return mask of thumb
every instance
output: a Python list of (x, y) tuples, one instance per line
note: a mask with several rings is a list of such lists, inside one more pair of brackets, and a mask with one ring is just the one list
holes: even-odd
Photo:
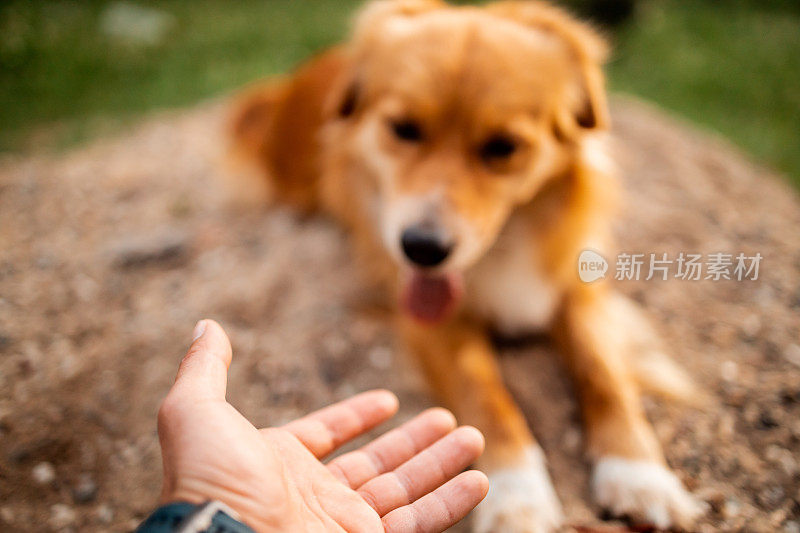
[(178, 393), (188, 396), (194, 399), (225, 399), (227, 379), (227, 371), (232, 359), (232, 351), (229, 339), (220, 325), (212, 320), (206, 319), (198, 322), (195, 327), (193, 342), (181, 363), (171, 392)]

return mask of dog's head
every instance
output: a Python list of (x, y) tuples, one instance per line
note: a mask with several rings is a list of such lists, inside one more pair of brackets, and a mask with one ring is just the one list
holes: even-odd
[(337, 115), (337, 138), (359, 172), (373, 185), (375, 211), (384, 246), (406, 274), (404, 299), (417, 317), (436, 321), (447, 314), (458, 298), (461, 275), (490, 248), (513, 209), (530, 201), (549, 178), (566, 172), (585, 133), (607, 126), (607, 112), (600, 65), (606, 50), (601, 40), (591, 30), (555, 8), (534, 2), (501, 2), (482, 7), (453, 7), (434, 0), (389, 0), (371, 3), (358, 19), (350, 49), (352, 64), (330, 104)]

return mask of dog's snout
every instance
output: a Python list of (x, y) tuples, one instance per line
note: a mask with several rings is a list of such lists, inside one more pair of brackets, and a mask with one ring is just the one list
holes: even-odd
[(410, 261), (419, 266), (424, 267), (433, 267), (442, 263), (449, 255), (452, 250), (453, 246), (452, 242), (441, 232), (435, 229), (424, 226), (413, 226), (404, 230), (401, 237), (402, 248), (405, 255)]

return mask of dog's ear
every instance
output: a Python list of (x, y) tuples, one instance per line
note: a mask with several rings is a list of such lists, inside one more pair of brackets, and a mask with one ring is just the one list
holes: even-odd
[(332, 86), (330, 94), (324, 105), (324, 115), (327, 120), (347, 120), (352, 118), (361, 110), (363, 101), (361, 84), (359, 80), (358, 74), (351, 61), (338, 78), (332, 81)]
[(323, 116), (325, 122), (341, 120), (348, 120), (356, 116), (362, 108), (363, 95), (357, 71), (352, 56), (352, 50), (342, 49), (342, 55), (347, 58), (342, 64), (340, 72), (333, 79), (329, 80), (330, 92), (323, 104)]
[(260, 83), (246, 90), (235, 98), (228, 120), (228, 130), (230, 138), (236, 151), (256, 154), (262, 149), (274, 114), (274, 108), (280, 96), (280, 83), (271, 81)]
[(580, 132), (608, 128), (610, 123), (602, 67), (608, 55), (608, 47), (604, 39), (590, 26), (577, 20), (561, 9), (533, 0), (513, 0), (497, 2), (486, 7), (488, 12), (531, 28), (538, 31), (553, 35), (563, 43), (575, 64), (574, 79), (566, 95), (563, 110), (555, 117), (557, 133), (562, 136), (572, 137)]
[(317, 191), (320, 163), (320, 133), (327, 121), (325, 107), (339, 78), (349, 69), (347, 55), (343, 49), (336, 47), (317, 55), (283, 78), (258, 84), (234, 97), (228, 125), (230, 144), (228, 158), (236, 174), (257, 174), (271, 197), (294, 205), (302, 209), (313, 209), (318, 199)]
[(565, 96), (565, 104), (555, 118), (556, 133), (562, 136), (571, 137), (583, 132), (607, 129), (610, 125), (609, 113), (603, 73), (600, 64), (591, 60), (581, 60), (579, 64), (569, 91)]

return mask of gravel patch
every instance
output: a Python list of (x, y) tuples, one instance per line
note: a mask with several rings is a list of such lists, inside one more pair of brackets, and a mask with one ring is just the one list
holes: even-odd
[[(286, 210), (238, 210), (225, 203), (220, 180), (220, 105), (214, 103), (194, 110), (157, 116), (124, 135), (57, 156), (5, 157), (0, 167), (0, 530), (121, 531), (134, 527), (155, 505), (160, 483), (160, 460), (155, 423), (158, 404), (168, 389), (197, 318), (214, 317), (226, 327), (235, 346), (227, 396), (235, 406), (258, 425), (279, 424), (309, 410), (368, 388), (389, 387), (401, 397), (402, 411), (395, 425), (431, 403), (431, 396), (414, 368), (395, 348), (384, 304), (361, 286), (341, 231), (322, 217), (300, 217)], [(617, 226), (620, 249), (630, 253), (741, 252), (764, 255), (758, 281), (664, 281), (618, 282), (619, 288), (646, 307), (675, 357), (713, 397), (713, 405), (698, 410), (647, 400), (647, 408), (670, 462), (687, 485), (712, 505), (699, 531), (799, 531), (800, 512), (800, 204), (794, 191), (769, 171), (752, 163), (725, 144), (636, 101), (614, 102), (615, 132), (627, 193), (626, 208)], [(504, 347), (502, 361), (507, 380), (548, 454), (554, 479), (571, 524), (587, 532), (602, 526), (588, 495), (577, 410), (569, 386), (549, 344)]]

